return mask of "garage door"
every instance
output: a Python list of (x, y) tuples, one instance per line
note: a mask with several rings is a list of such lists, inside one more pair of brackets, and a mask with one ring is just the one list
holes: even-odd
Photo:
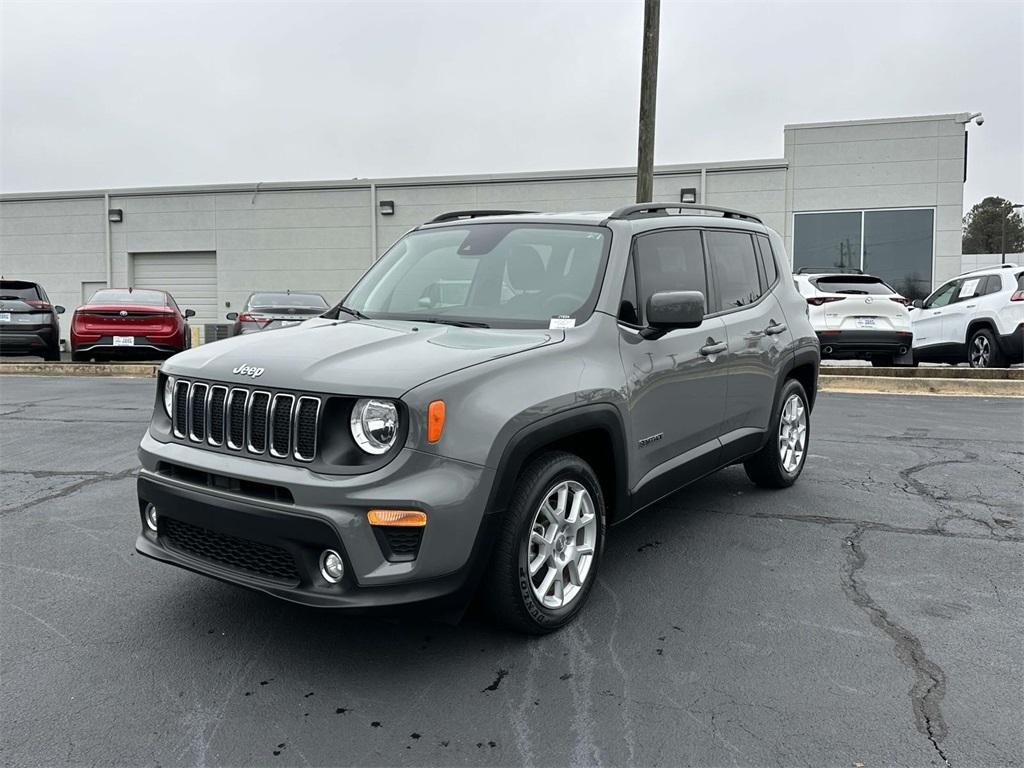
[(193, 252), (189, 253), (157, 253), (133, 255), (133, 287), (167, 290), (173, 296), (181, 309), (194, 309), (197, 316), (189, 321), (193, 326), (208, 323), (218, 323), (216, 257), (214, 252)]

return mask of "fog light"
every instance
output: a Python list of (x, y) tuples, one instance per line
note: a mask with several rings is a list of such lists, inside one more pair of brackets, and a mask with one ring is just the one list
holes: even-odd
[(148, 528), (155, 533), (158, 529), (158, 513), (157, 509), (153, 504), (149, 504), (145, 510), (145, 521)]
[(344, 574), (344, 565), (341, 556), (336, 552), (332, 550), (325, 550), (320, 557), (320, 571), (325, 580), (331, 583), (338, 583), (342, 578)]

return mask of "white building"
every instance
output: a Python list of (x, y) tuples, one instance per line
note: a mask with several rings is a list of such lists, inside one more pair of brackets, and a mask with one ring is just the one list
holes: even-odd
[[(224, 314), (238, 308), (252, 290), (315, 289), (332, 302), (342, 297), (376, 257), (404, 232), (442, 212), (455, 209), (608, 210), (634, 201), (635, 169), (621, 168), (468, 176), (171, 187), (0, 195), (0, 269), (5, 277), (42, 282), (52, 300), (73, 309), (102, 286), (162, 287), (172, 292), (181, 306), (196, 309), (199, 323), (225, 323)], [(783, 158), (657, 167), (654, 200), (691, 200), (753, 212), (785, 237), (795, 267), (853, 265), (883, 277), (908, 296), (918, 297), (961, 270), (961, 223), (967, 162), (967, 113), (785, 126)]]

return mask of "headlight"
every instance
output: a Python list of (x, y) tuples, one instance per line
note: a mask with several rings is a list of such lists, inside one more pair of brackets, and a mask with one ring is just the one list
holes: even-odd
[(398, 409), (394, 403), (386, 400), (370, 399), (361, 399), (354, 404), (350, 420), (352, 437), (362, 450), (373, 455), (382, 455), (393, 446), (397, 435), (399, 422)]
[(163, 395), (163, 403), (167, 416), (171, 417), (172, 413), (174, 380), (172, 377), (167, 377), (164, 382)]

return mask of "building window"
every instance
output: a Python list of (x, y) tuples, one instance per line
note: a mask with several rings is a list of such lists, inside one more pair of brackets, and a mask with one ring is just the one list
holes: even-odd
[(796, 214), (794, 218), (793, 269), (797, 271), (802, 268), (836, 269), (853, 267), (883, 279), (904, 296), (910, 299), (924, 298), (931, 292), (932, 279), (934, 210), (930, 209), (904, 209)]
[(932, 277), (933, 225), (933, 210), (915, 210), (866, 211), (864, 217), (863, 270), (884, 280), (902, 295), (910, 299), (924, 299), (931, 291)]

